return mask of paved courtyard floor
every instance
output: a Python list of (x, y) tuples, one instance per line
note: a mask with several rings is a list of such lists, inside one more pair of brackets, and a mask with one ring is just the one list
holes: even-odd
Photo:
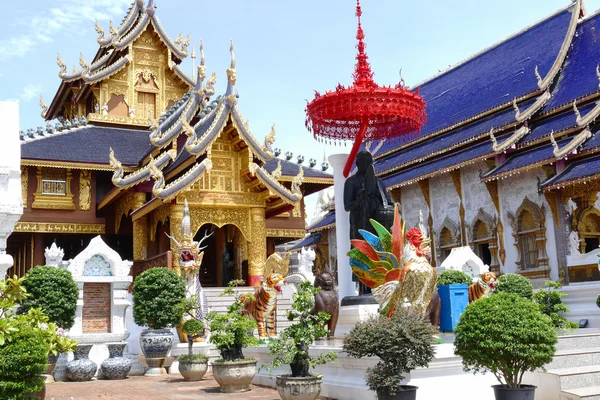
[(200, 382), (187, 382), (178, 374), (155, 377), (136, 376), (117, 381), (101, 380), (95, 380), (88, 382), (62, 382), (50, 383), (46, 385), (46, 399), (63, 400), (85, 400), (112, 399), (135, 400), (155, 400), (172, 399), (177, 400), (218, 398), (223, 399), (241, 399), (272, 400), (281, 399), (275, 389), (253, 386), (250, 392), (234, 394), (220, 394), (218, 383), (208, 373)]

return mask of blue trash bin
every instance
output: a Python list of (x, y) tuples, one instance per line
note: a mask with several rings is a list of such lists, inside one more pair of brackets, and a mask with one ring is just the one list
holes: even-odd
[(438, 287), (438, 291), (441, 303), (440, 327), (440, 331), (454, 331), (461, 315), (469, 303), (468, 294), (468, 286), (465, 284), (452, 284), (450, 285), (442, 285)]

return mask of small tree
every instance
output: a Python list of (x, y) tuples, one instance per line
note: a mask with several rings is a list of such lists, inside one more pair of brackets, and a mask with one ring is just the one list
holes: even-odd
[(406, 374), (418, 367), (426, 367), (435, 355), (434, 336), (436, 330), (425, 316), (409, 308), (399, 308), (391, 318), (383, 315), (373, 316), (366, 320), (359, 322), (344, 338), (343, 350), (353, 357), (361, 357), (376, 356), (380, 359), (374, 368), (368, 368), (366, 376), (367, 384), (370, 390), (393, 396), (400, 388), (400, 384)]
[(258, 345), (258, 340), (251, 333), (257, 326), (255, 321), (246, 316), (242, 316), (243, 308), (243, 304), (238, 293), (233, 289), (238, 285), (244, 284), (243, 280), (230, 281), (229, 286), (220, 296), (234, 296), (234, 301), (228, 308), (226, 313), (210, 312), (207, 317), (210, 323), (209, 327), (210, 331), (210, 343), (214, 344), (220, 352), (224, 361), (234, 361), (244, 359), (242, 348)]
[(567, 294), (558, 290), (561, 286), (559, 282), (549, 280), (545, 282), (546, 289), (541, 288), (533, 294), (533, 300), (538, 304), (540, 311), (551, 318), (555, 327), (566, 329), (576, 329), (578, 324), (567, 320), (559, 313), (567, 312), (569, 311), (569, 307), (563, 304), (561, 299), (568, 295)]
[(151, 329), (163, 329), (175, 325), (181, 321), (183, 314), (183, 303), (185, 299), (185, 285), (183, 279), (178, 276), (175, 272), (166, 268), (151, 268), (138, 276), (135, 280), (133, 288), (133, 314), (136, 324), (143, 326), (147, 326)]
[(526, 299), (531, 299), (533, 295), (533, 286), (529, 280), (523, 276), (518, 274), (514, 274), (508, 273), (500, 276), (497, 281), (495, 291), (492, 293), (501, 293), (503, 292), (516, 294)]
[(441, 273), (438, 278), (437, 282), (437, 286), (455, 284), (461, 284), (472, 285), (473, 281), (472, 277), (462, 271), (456, 270), (448, 270)]
[(18, 312), (20, 314), (26, 314), (30, 309), (37, 308), (41, 308), (48, 317), (50, 322), (54, 323), (60, 327), (65, 329), (69, 329), (74, 325), (79, 291), (77, 284), (68, 270), (63, 269), (51, 266), (38, 266), (27, 272), (23, 281), (23, 286), (30, 295), (26, 298), (22, 300)]
[(188, 348), (188, 354), (190, 361), (193, 357), (193, 343), (195, 339), (201, 336), (204, 332), (205, 328), (204, 324), (201, 320), (193, 319), (188, 319), (183, 325), (183, 331), (187, 334)]
[(551, 319), (540, 312), (536, 304), (513, 293), (501, 293), (486, 297), (470, 304), (462, 315), (455, 331), (455, 354), (462, 357), (464, 369), (475, 373), (491, 371), (500, 383), (510, 388), (517, 388), (521, 386), (523, 374), (527, 371), (533, 371), (550, 362), (556, 350), (557, 336)]
[(278, 340), (269, 344), (269, 354), (274, 357), (270, 364), (264, 366), (269, 370), (285, 364), (289, 364), (292, 372), (292, 377), (310, 377), (309, 369), (336, 360), (337, 356), (335, 352), (324, 352), (315, 357), (311, 356), (308, 351), (310, 346), (316, 339), (327, 335), (328, 331), (323, 325), (329, 320), (330, 315), (322, 312), (315, 315), (310, 314), (314, 304), (314, 296), (321, 289), (315, 287), (308, 281), (300, 281), (297, 293), (294, 294), (291, 309), (288, 313), (288, 320), (296, 322), (282, 331)]

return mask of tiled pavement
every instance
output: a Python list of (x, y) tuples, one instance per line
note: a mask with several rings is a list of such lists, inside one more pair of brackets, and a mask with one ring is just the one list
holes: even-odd
[(86, 400), (111, 399), (134, 400), (159, 400), (168, 399), (179, 400), (220, 398), (224, 400), (235, 399), (272, 400), (281, 399), (275, 389), (253, 386), (251, 391), (237, 394), (220, 394), (219, 386), (209, 373), (200, 382), (185, 382), (179, 374), (156, 377), (149, 377), (137, 376), (118, 381), (102, 380), (94, 380), (90, 382), (62, 382), (50, 383), (46, 385), (46, 399), (63, 400)]

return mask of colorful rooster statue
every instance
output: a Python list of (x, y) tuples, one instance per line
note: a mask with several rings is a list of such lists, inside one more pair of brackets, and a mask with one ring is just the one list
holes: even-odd
[(419, 228), (413, 228), (405, 233), (405, 224), (401, 218), (396, 204), (394, 212), (394, 221), (390, 232), (375, 220), (370, 220), (378, 236), (364, 230), (359, 230), (365, 240), (351, 240), (354, 248), (348, 252), (353, 272), (361, 282), (372, 289), (374, 296), (380, 305), (380, 312), (385, 315), (392, 316), (398, 307), (411, 307), (424, 313), (435, 292), (437, 277), (436, 273), (427, 260), (430, 241)]

